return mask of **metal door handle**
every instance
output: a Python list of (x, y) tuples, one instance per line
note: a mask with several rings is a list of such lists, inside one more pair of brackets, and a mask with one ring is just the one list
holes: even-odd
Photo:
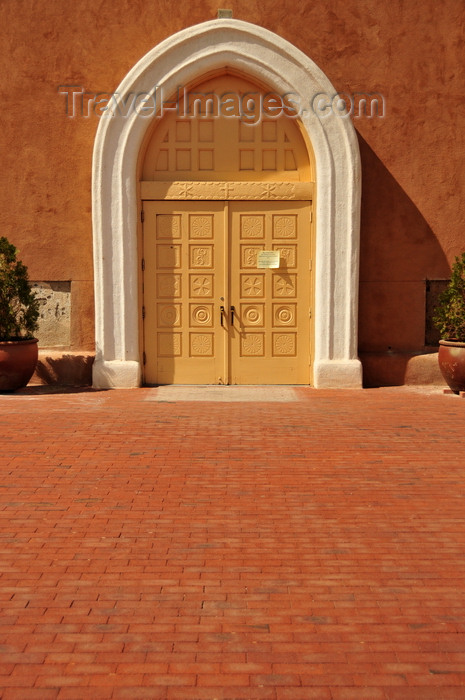
[(232, 304), (230, 308), (231, 316), (231, 325), (234, 325), (234, 315), (235, 311), (236, 311), (234, 306)]
[(225, 311), (225, 310), (224, 306), (220, 306), (220, 323), (222, 327), (224, 326), (223, 319)]

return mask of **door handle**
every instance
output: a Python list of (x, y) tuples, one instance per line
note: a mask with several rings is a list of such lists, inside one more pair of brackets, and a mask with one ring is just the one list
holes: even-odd
[(231, 315), (231, 325), (234, 325), (234, 314), (236, 310), (235, 311), (235, 306), (231, 305), (230, 309)]
[(224, 318), (225, 310), (224, 306), (220, 306), (220, 323), (223, 328), (224, 325)]

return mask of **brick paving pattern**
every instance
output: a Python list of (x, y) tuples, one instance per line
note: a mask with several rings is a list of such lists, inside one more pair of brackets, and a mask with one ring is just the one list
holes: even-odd
[(4, 700), (113, 698), (211, 700), (270, 698), (278, 700), (465, 700), (465, 400), (433, 390), (384, 389), (357, 391), (295, 390), (295, 401), (217, 402), (157, 400), (157, 389), (100, 392), (48, 393), (30, 388), (13, 395), (0, 395), (0, 697)]

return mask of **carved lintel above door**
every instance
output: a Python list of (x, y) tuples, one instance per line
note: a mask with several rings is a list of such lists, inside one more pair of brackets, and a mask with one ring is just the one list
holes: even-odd
[(273, 182), (251, 181), (143, 181), (140, 183), (141, 189), (141, 199), (146, 200), (271, 200), (313, 200), (313, 182)]

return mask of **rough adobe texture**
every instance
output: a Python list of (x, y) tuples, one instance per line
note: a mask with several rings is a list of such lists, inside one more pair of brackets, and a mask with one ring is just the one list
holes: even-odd
[[(385, 97), (386, 115), (383, 119), (355, 118), (361, 149), (363, 181), (361, 243), (360, 320), (360, 349), (370, 381), (377, 383), (377, 362), (398, 354), (422, 351), (424, 344), (424, 279), (447, 278), (451, 260), (465, 248), (463, 194), (465, 175), (460, 163), (464, 149), (463, 107), (464, 79), (459, 67), (463, 61), (464, 32), (463, 11), (459, 2), (448, 0), (440, 6), (429, 0), (423, 3), (338, 0), (332, 3), (290, 2), (253, 3), (242, 1), (228, 3), (236, 17), (268, 28), (293, 43), (316, 62), (340, 92), (379, 92)], [(90, 187), (92, 151), (98, 117), (66, 117), (64, 96), (58, 94), (58, 85), (81, 85), (90, 93), (113, 91), (127, 72), (151, 47), (178, 30), (216, 17), (217, 5), (208, 2), (180, 5), (174, 14), (168, 2), (129, 1), (109, 2), (50, 3), (7, 0), (0, 6), (0, 23), (8, 29), (1, 36), (2, 100), (2, 126), (0, 142), (3, 157), (0, 216), (1, 230), (17, 245), (33, 280), (72, 280), (73, 307), (70, 349), (93, 349), (92, 237)]]

